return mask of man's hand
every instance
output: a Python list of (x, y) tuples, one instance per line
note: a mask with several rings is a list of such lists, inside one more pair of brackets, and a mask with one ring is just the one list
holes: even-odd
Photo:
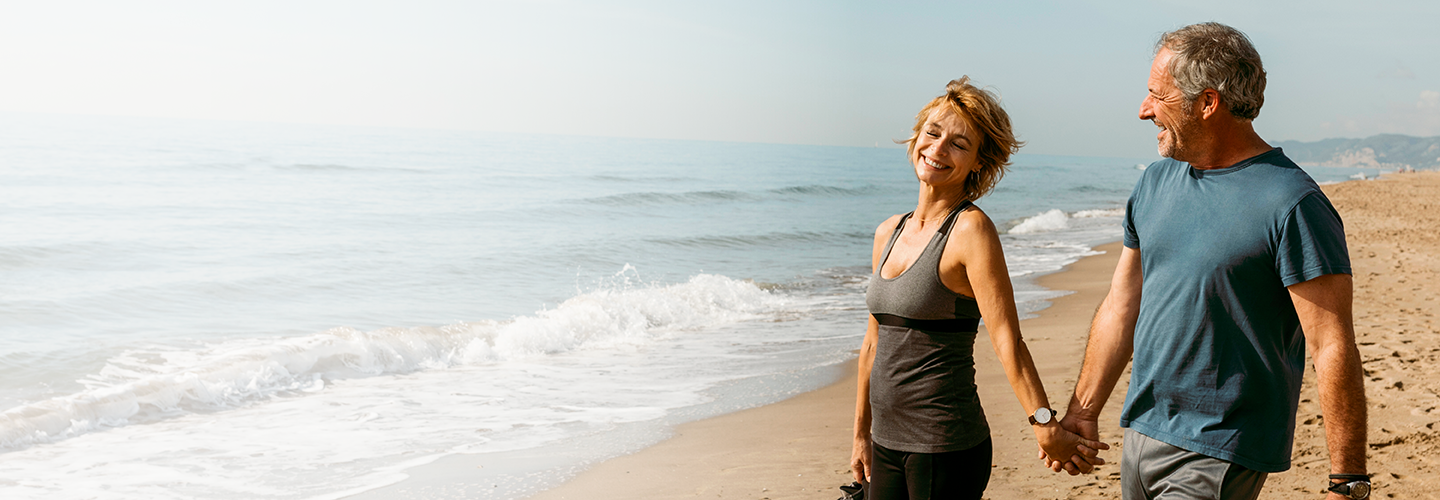
[(855, 481), (863, 483), (869, 483), (870, 469), (872, 462), (872, 443), (870, 439), (857, 437), (854, 441), (852, 448), (851, 468)]
[(1097, 440), (1087, 438), (1058, 424), (1036, 426), (1037, 441), (1041, 449), (1041, 457), (1064, 457), (1062, 461), (1046, 460), (1046, 466), (1057, 472), (1063, 468), (1073, 475), (1090, 472), (1094, 466), (1102, 464), (1106, 461), (1098, 456), (1100, 450), (1109, 449), (1109, 445)]
[(1059, 422), (1062, 429), (1076, 436), (1081, 440), (1076, 448), (1077, 453), (1069, 454), (1069, 459), (1065, 458), (1065, 453), (1056, 454), (1049, 453), (1043, 446), (1039, 456), (1046, 466), (1053, 471), (1058, 472), (1063, 469), (1072, 476), (1093, 471), (1094, 466), (1105, 463), (1104, 459), (1098, 457), (1098, 451), (1111, 449), (1109, 445), (1099, 440), (1098, 424), (1096, 420), (1083, 417), (1075, 413), (1068, 413)]

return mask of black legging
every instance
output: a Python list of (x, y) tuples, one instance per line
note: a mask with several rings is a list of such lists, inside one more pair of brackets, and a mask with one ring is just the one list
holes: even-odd
[(991, 471), (992, 441), (988, 438), (981, 443), (966, 450), (933, 454), (904, 452), (887, 449), (877, 444), (873, 446), (873, 463), (871, 467), (869, 487), (865, 499), (870, 500), (919, 500), (980, 499), (988, 483)]

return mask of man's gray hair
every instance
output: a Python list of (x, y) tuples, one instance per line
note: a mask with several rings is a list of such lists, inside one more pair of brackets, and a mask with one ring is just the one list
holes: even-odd
[(1247, 36), (1235, 28), (1214, 22), (1208, 22), (1187, 26), (1161, 35), (1154, 50), (1157, 54), (1162, 49), (1169, 49), (1173, 55), (1167, 68), (1186, 100), (1192, 102), (1206, 89), (1216, 90), (1232, 115), (1243, 120), (1255, 120), (1263, 104), (1266, 76), (1260, 56)]

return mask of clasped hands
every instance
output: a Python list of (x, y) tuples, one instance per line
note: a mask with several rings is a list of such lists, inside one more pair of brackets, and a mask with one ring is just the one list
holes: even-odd
[(1093, 420), (1087, 420), (1069, 413), (1056, 425), (1034, 426), (1039, 446), (1039, 457), (1054, 473), (1064, 470), (1073, 476), (1083, 473), (1089, 473), (1098, 465), (1104, 464), (1105, 460), (1098, 456), (1100, 450), (1108, 450), (1111, 446), (1098, 440), (1098, 423)]

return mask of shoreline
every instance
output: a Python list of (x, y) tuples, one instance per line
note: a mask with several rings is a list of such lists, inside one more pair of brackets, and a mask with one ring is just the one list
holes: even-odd
[[(534, 500), (665, 498), (700, 496), (722, 498), (766, 498), (770, 499), (839, 497), (839, 486), (851, 482), (848, 466), (854, 406), (856, 368), (852, 359), (841, 365), (845, 373), (837, 383), (780, 402), (679, 425), (670, 438), (629, 455), (604, 460), (557, 486), (527, 498)], [(1033, 318), (1022, 320), (1021, 327), (1054, 406), (1067, 402), (1083, 353), (1090, 318), (1109, 287), (1120, 244), (1116, 242), (1094, 247), (1102, 254), (1089, 256), (1036, 280), (1049, 290), (1074, 292), (1054, 299)], [(990, 342), (983, 327), (976, 341), (977, 384), (996, 443), (989, 498), (1033, 498), (1053, 490), (1061, 483), (1077, 484), (1081, 480), (1062, 474), (1056, 475), (1038, 465), (1032, 431), (992, 349), (981, 349)], [(996, 495), (995, 485), (1031, 484), (1035, 486), (1013, 488), (1013, 495)], [(1097, 472), (1118, 471), (1117, 465), (1104, 465)], [(1057, 485), (1036, 482), (1049, 476)], [(1113, 450), (1104, 455), (1119, 460)]]

